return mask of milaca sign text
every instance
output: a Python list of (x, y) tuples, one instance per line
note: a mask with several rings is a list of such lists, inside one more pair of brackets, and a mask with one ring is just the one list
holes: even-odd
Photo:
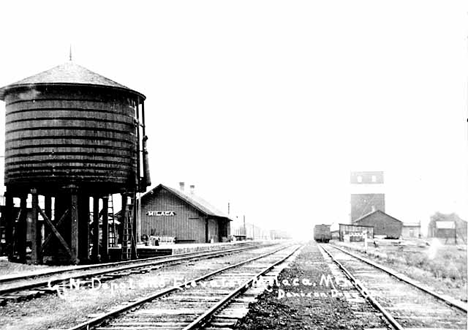
[(147, 214), (145, 215), (150, 216), (174, 216), (177, 214), (173, 211), (149, 211), (145, 213)]

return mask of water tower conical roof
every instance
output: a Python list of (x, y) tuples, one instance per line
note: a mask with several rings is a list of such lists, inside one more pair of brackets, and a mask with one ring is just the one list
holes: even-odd
[(133, 90), (108, 78), (98, 74), (71, 61), (70, 61), (53, 68), (21, 80), (7, 86), (0, 88), (0, 99), (4, 100), (7, 91), (15, 88), (28, 87), (35, 85), (79, 85), (98, 86), (130, 91), (146, 99), (144, 95)]

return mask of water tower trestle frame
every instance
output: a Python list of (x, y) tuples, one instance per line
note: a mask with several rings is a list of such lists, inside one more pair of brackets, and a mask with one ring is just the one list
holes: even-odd
[[(27, 263), (40, 264), (44, 263), (57, 264), (86, 264), (92, 262), (105, 262), (109, 260), (109, 246), (121, 246), (121, 260), (137, 259), (136, 241), (137, 235), (137, 209), (135, 192), (124, 192), (120, 193), (122, 209), (117, 216), (109, 211), (109, 201), (113, 195), (89, 195), (73, 185), (59, 190), (58, 195), (41, 195), (37, 189), (30, 189), (31, 207), (27, 208), (28, 194), (15, 195), (9, 190), (6, 194), (5, 222), (6, 250), (9, 260)], [(20, 197), (20, 208), (15, 210), (13, 203), (13, 197)], [(26, 220), (29, 211), (30, 224)], [(42, 207), (39, 202), (41, 196), (43, 200)], [(92, 212), (89, 211), (92, 204)]]

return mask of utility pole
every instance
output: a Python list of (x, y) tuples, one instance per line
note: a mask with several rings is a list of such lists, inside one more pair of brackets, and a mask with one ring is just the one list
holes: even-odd
[(245, 215), (243, 215), (243, 222), (244, 232), (245, 238), (247, 241), (247, 237), (246, 226)]

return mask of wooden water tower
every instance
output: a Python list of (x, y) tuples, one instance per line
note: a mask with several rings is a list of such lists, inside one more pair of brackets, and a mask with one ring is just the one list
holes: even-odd
[[(31, 262), (82, 263), (101, 257), (105, 260), (108, 256), (109, 237), (108, 198), (114, 194), (122, 194), (122, 209), (119, 228), (123, 259), (136, 257), (136, 216), (135, 193), (144, 192), (150, 183), (147, 159), (144, 113), (144, 95), (93, 72), (70, 61), (46, 71), (1, 88), (0, 97), (6, 104), (5, 145), (5, 161), (6, 213), (3, 220), (6, 231), (7, 250), (10, 260), (27, 261), (27, 251), (31, 250)], [(14, 208), (14, 198), (20, 198), (20, 208)], [(27, 207), (28, 195), (32, 207)], [(93, 207), (90, 213), (91, 198)], [(28, 223), (28, 209), (30, 214)]]

